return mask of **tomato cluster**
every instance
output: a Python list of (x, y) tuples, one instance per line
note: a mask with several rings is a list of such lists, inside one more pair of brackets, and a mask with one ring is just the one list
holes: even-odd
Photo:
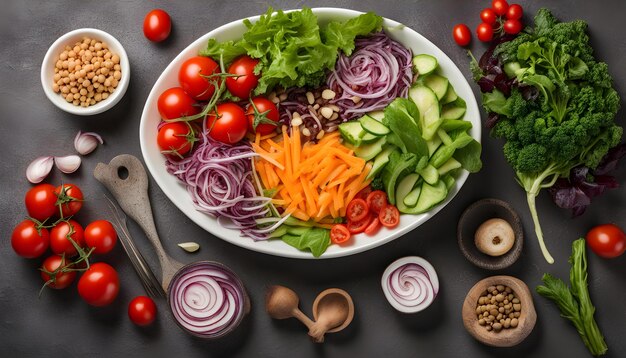
[(398, 210), (395, 206), (388, 204), (386, 193), (380, 190), (372, 191), (371, 187), (367, 187), (360, 192), (348, 204), (346, 208), (346, 224), (334, 224), (331, 229), (331, 241), (336, 244), (343, 244), (347, 242), (353, 234), (364, 233), (368, 235), (373, 235), (377, 233), (381, 225), (392, 229), (398, 225), (400, 215)]
[[(489, 42), (493, 40), (495, 34), (500, 34), (504, 33), (512, 35), (518, 34), (522, 30), (523, 26), (522, 22), (523, 10), (522, 6), (518, 4), (511, 4), (510, 6), (506, 0), (493, 0), (491, 8), (486, 8), (481, 11), (480, 16), (482, 22), (476, 27), (476, 34), (479, 40), (483, 42)], [(464, 24), (458, 24), (453, 29), (453, 37), (456, 43), (460, 46), (467, 46), (471, 41), (471, 33), (468, 27)]]
[(89, 260), (92, 254), (105, 254), (113, 250), (117, 242), (117, 234), (112, 224), (104, 219), (92, 222), (84, 228), (73, 217), (80, 211), (84, 202), (83, 192), (76, 184), (63, 184), (56, 187), (49, 184), (40, 184), (31, 188), (25, 195), (25, 206), (30, 217), (18, 224), (12, 232), (11, 243), (14, 250), (19, 256), (31, 259), (41, 257), (50, 248), (52, 254), (43, 260), (40, 270), (45, 286), (55, 289), (63, 289), (69, 287), (75, 279), (78, 272), (83, 272), (77, 284), (79, 295), (88, 303), (95, 306), (108, 305), (114, 301), (119, 291), (119, 279), (116, 270), (106, 263), (89, 264)]
[[(257, 86), (260, 76), (253, 71), (259, 61), (244, 54), (234, 60), (223, 74), (219, 65), (210, 57), (196, 56), (185, 61), (181, 66), (178, 78), (180, 87), (169, 88), (160, 95), (157, 105), (161, 117), (164, 121), (159, 127), (157, 142), (162, 152), (182, 157), (186, 155), (192, 150), (194, 142), (198, 140), (198, 133), (204, 120), (206, 133), (213, 139), (228, 144), (234, 144), (242, 140), (248, 132), (253, 133), (268, 134), (276, 130), (279, 114), (276, 104), (264, 97), (250, 97)], [(226, 88), (231, 95), (240, 99), (240, 101), (220, 101), (221, 96)]]

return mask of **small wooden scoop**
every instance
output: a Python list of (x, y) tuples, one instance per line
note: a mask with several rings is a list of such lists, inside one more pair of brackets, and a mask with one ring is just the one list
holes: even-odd
[(266, 294), (266, 310), (270, 316), (275, 319), (285, 319), (294, 317), (301, 321), (309, 330), (315, 323), (298, 308), (299, 302), (299, 297), (294, 291), (286, 287), (278, 285), (274, 285), (269, 288)]
[(338, 332), (346, 328), (352, 322), (354, 315), (354, 305), (351, 297), (346, 291), (336, 288), (332, 288), (324, 291), (319, 294), (313, 304), (313, 315), (316, 323), (309, 329), (309, 334), (315, 342), (319, 343), (323, 342), (325, 333), (331, 333)]

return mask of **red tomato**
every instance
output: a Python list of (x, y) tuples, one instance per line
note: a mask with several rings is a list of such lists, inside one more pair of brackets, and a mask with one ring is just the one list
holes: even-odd
[(81, 189), (77, 186), (73, 184), (64, 184), (55, 188), (55, 193), (58, 198), (57, 203), (61, 205), (61, 214), (63, 217), (75, 215), (82, 207), (84, 198)]
[(108, 305), (112, 303), (118, 295), (120, 286), (118, 274), (115, 269), (106, 263), (99, 262), (91, 265), (89, 269), (84, 272), (78, 282), (78, 291), (80, 296), (90, 305), (99, 307)]
[(172, 122), (165, 124), (159, 128), (157, 136), (157, 143), (164, 154), (171, 154), (183, 156), (188, 153), (191, 149), (192, 144), (194, 140), (194, 135), (193, 131), (189, 125), (183, 122)]
[(69, 286), (74, 280), (76, 276), (76, 271), (68, 271), (64, 272), (60, 271), (53, 275), (56, 270), (70, 264), (62, 255), (52, 255), (47, 258), (44, 261), (41, 268), (41, 276), (47, 287), (55, 289), (63, 289)]
[(195, 56), (185, 61), (181, 66), (179, 73), (179, 82), (184, 91), (192, 97), (198, 100), (208, 100), (213, 94), (215, 90), (215, 87), (212, 81), (219, 81), (219, 77), (210, 78), (206, 78), (206, 76), (210, 76), (219, 71), (219, 65), (209, 57)]
[(55, 187), (49, 184), (39, 184), (28, 190), (25, 196), (25, 203), (29, 216), (39, 221), (44, 221), (58, 213), (59, 209), (56, 205), (57, 197), (55, 194)]
[(453, 37), (456, 43), (460, 46), (467, 46), (471, 41), (471, 32), (467, 25), (463, 24), (457, 24), (453, 29)]
[(157, 309), (156, 305), (152, 299), (146, 296), (138, 296), (133, 299), (129, 304), (128, 309), (128, 315), (131, 321), (135, 324), (139, 326), (146, 326), (151, 324), (156, 319)]
[(212, 112), (207, 118), (207, 129), (211, 138), (226, 144), (233, 144), (238, 142), (243, 139), (247, 131), (248, 124), (248, 120), (243, 109), (235, 103), (228, 102), (217, 105), (216, 110)]
[(16, 253), (18, 255), (25, 258), (35, 258), (40, 256), (48, 249), (50, 241), (50, 236), (48, 230), (42, 227), (38, 232), (36, 223), (31, 220), (27, 219), (17, 225), (13, 231), (11, 237), (11, 244), (13, 249)]
[(387, 197), (386, 193), (380, 190), (376, 190), (368, 194), (366, 201), (370, 210), (377, 215), (383, 207), (387, 204)]
[(165, 40), (169, 35), (171, 31), (171, 19), (168, 13), (163, 10), (159, 9), (154, 9), (148, 13), (144, 19), (143, 26), (143, 30), (145, 37), (151, 41), (155, 42), (159, 42)]
[(364, 200), (366, 200), (368, 195), (372, 192), (372, 190), (371, 186), (368, 185), (357, 193), (355, 197), (356, 198), (360, 198)]
[(160, 116), (164, 119), (174, 119), (186, 116), (191, 116), (196, 114), (200, 111), (199, 107), (195, 106), (196, 101), (192, 98), (180, 87), (175, 87), (166, 90), (159, 96), (157, 105)]
[(109, 221), (103, 220), (98, 220), (88, 224), (84, 231), (84, 238), (87, 246), (94, 248), (94, 253), (99, 254), (105, 254), (111, 251), (116, 245), (118, 237), (114, 227)]
[(618, 226), (611, 224), (604, 224), (593, 228), (586, 234), (586, 241), (590, 248), (599, 256), (606, 258), (614, 258), (623, 254), (626, 250), (626, 236), (622, 230)]
[(510, 19), (505, 21), (503, 25), (503, 29), (505, 33), (514, 35), (519, 33), (522, 29), (522, 23), (518, 20), (512, 20)]
[(391, 205), (386, 205), (380, 212), (378, 217), (382, 225), (386, 227), (392, 228), (397, 226), (399, 222), (399, 217), (400, 215), (398, 210), (395, 206)]
[(494, 10), (490, 8), (486, 8), (481, 11), (480, 16), (481, 20), (485, 23), (492, 25), (492, 26), (496, 24), (498, 15), (494, 12)]
[(369, 215), (358, 221), (354, 221), (348, 220), (347, 223), (347, 227), (348, 231), (352, 234), (358, 234), (364, 232), (366, 228), (367, 228), (371, 221), (371, 217)]
[(377, 217), (372, 217), (371, 221), (365, 229), (364, 232), (368, 235), (373, 235), (377, 233), (381, 226), (380, 221)]
[(250, 97), (251, 92), (256, 88), (260, 76), (254, 74), (254, 69), (260, 60), (254, 59), (246, 55), (244, 55), (237, 58), (229, 67), (227, 71), (229, 74), (240, 75), (237, 77), (226, 77), (226, 87), (232, 94), (242, 99), (246, 99)]
[(342, 244), (346, 242), (350, 239), (351, 235), (350, 232), (346, 226), (342, 224), (336, 224), (332, 226), (330, 234), (331, 241), (336, 244)]
[(514, 20), (518, 20), (522, 18), (523, 14), (523, 9), (521, 5), (517, 4), (513, 4), (509, 6), (509, 7), (506, 14), (507, 19)]
[(505, 15), (509, 7), (508, 2), (505, 0), (492, 0), (492, 8), (496, 14), (500, 16)]
[(68, 238), (68, 236), (80, 247), (84, 247), (84, 231), (81, 225), (77, 221), (71, 220), (61, 222), (54, 227), (52, 229), (50, 233), (50, 249), (56, 254), (64, 254), (70, 258), (78, 253), (76, 248)]
[(367, 203), (364, 199), (356, 198), (349, 202), (346, 208), (346, 215), (349, 221), (359, 221), (369, 216), (369, 208)]
[(479, 40), (483, 42), (488, 42), (492, 40), (494, 31), (492, 26), (486, 23), (482, 23), (477, 26), (476, 33)]
[[(279, 113), (275, 104), (266, 98), (262, 97), (256, 97), (252, 99), (252, 103), (254, 103), (254, 108), (251, 103), (247, 108), (246, 114), (248, 117), (248, 130), (252, 133), (260, 133), (262, 136), (273, 132), (277, 129), (277, 124), (272, 124), (269, 122), (275, 123), (279, 121)], [(255, 108), (256, 106), (256, 111), (257, 115), (255, 115)]]

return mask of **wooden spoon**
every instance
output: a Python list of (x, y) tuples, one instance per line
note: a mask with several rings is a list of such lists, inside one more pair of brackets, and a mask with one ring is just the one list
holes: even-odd
[(320, 293), (317, 297), (313, 305), (313, 313), (315, 321), (314, 325), (309, 330), (309, 334), (315, 342), (320, 343), (324, 342), (324, 337), (325, 333), (331, 333), (340, 331), (347, 327), (351, 322), (354, 316), (354, 305), (351, 297), (346, 291), (336, 288), (331, 288)]
[(294, 317), (301, 321), (309, 330), (315, 323), (298, 308), (299, 302), (299, 297), (294, 291), (286, 287), (278, 285), (274, 285), (269, 288), (266, 294), (266, 311), (273, 319), (285, 319)]

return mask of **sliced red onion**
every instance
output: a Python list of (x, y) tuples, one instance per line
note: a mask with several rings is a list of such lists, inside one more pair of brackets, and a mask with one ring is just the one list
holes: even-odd
[(41, 182), (47, 177), (51, 170), (53, 165), (54, 161), (52, 156), (46, 156), (42, 157), (39, 157), (32, 161), (29, 165), (26, 170), (26, 176), (29, 182), (36, 184)]
[(103, 144), (104, 142), (101, 136), (96, 133), (92, 132), (88, 132), (82, 133), (84, 132), (79, 131), (76, 136), (74, 140), (74, 146), (77, 152), (82, 155), (86, 155), (90, 153), (97, 148), (98, 144)]
[(205, 261), (201, 261), (186, 266), (178, 272), (170, 283), (168, 299), (173, 316), (179, 325), (191, 334), (203, 338), (218, 338), (234, 330), (239, 324), (249, 309), (249, 300), (242, 283), (232, 271), (221, 264)]
[(54, 157), (54, 162), (57, 168), (63, 172), (67, 174), (75, 172), (79, 168), (81, 164), (81, 158), (77, 155), (67, 155), (69, 156), (58, 157)]
[(437, 275), (432, 265), (421, 257), (413, 256), (401, 258), (397, 260), (387, 267), (383, 274), (381, 282), (383, 291), (390, 304), (399, 311), (405, 313), (413, 313), (421, 311), (428, 307), (436, 297), (439, 290), (439, 283)]

